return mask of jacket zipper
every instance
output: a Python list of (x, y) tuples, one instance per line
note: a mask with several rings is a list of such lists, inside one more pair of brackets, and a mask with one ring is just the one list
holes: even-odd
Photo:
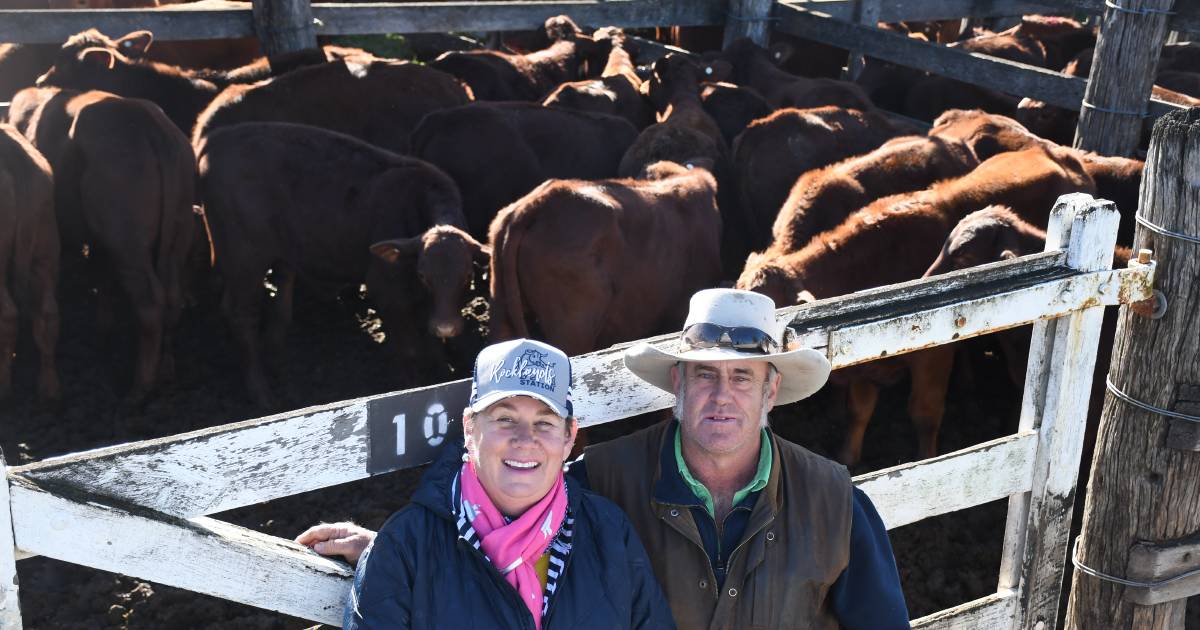
[(501, 597), (506, 597), (510, 603), (517, 603), (517, 610), (524, 614), (522, 616), (522, 626), (528, 630), (535, 630), (536, 624), (532, 623), (532, 615), (513, 587), (505, 581), (485, 555), (465, 540), (458, 538), (458, 542), (467, 548), (470, 553), (486, 566), (487, 572), (500, 591), (506, 593)]

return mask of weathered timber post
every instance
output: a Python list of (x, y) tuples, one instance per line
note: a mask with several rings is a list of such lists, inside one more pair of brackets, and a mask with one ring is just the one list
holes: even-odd
[[(1094, 306), (1060, 318), (1034, 324), (1018, 431), (1036, 431), (1039, 435), (1031, 491), (1010, 499), (998, 589), (1018, 591), (1020, 602), (1012, 628), (1050, 630), (1056, 624), (1079, 461), (1104, 306)], [(1120, 215), (1111, 202), (1095, 200), (1085, 193), (1061, 196), (1050, 215), (1045, 250), (1067, 249), (1067, 266), (1083, 271), (1110, 269)]]
[(1122, 0), (1107, 3), (1094, 53), (1091, 75), (1086, 88), (1074, 142), (1075, 147), (1108, 155), (1129, 156), (1138, 145), (1158, 63), (1166, 36), (1174, 0)]
[(19, 607), (19, 597), (14, 538), (11, 514), (11, 507), (7, 475), (7, 468), (2, 452), (0, 452), (0, 627), (4, 630), (19, 630), (23, 627)]
[(775, 0), (730, 0), (728, 7), (726, 27), (724, 33), (723, 47), (727, 47), (730, 43), (739, 38), (748, 37), (757, 44), (764, 47), (768, 45), (769, 39), (769, 31), (768, 27), (771, 9)]
[(254, 29), (265, 55), (270, 58), (283, 54), (317, 47), (313, 16), (309, 0), (252, 0), (252, 6)]
[(1067, 617), (1067, 628), (1163, 629), (1184, 627), (1185, 596), (1200, 594), (1200, 576), (1175, 580), (1161, 586), (1136, 588), (1114, 580), (1149, 584), (1200, 570), (1200, 545), (1189, 539), (1200, 531), (1200, 444), (1170, 444), (1171, 424), (1200, 420), (1200, 406), (1193, 401), (1200, 378), (1200, 339), (1196, 326), (1200, 303), (1200, 107), (1165, 115), (1155, 126), (1141, 191), (1137, 245), (1157, 252), (1156, 292), (1165, 295), (1168, 305), (1160, 320), (1151, 320), (1124, 309), (1120, 316), (1108, 379), (1109, 387), (1100, 422), (1083, 517)]
[[(881, 0), (855, 0), (855, 22), (873, 28), (877, 28), (881, 7)], [(842, 80), (855, 81), (859, 77), (864, 67), (864, 58), (861, 50), (853, 49), (849, 53), (846, 67), (842, 76)]]

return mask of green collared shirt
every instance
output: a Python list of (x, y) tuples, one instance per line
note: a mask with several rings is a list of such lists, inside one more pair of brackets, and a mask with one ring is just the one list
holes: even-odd
[[(772, 464), (773, 455), (769, 437), (766, 429), (762, 429), (759, 459), (755, 476), (746, 486), (736, 492), (731, 505), (736, 506), (750, 493), (762, 490), (767, 484)], [(712, 497), (707, 487), (693, 477), (683, 457), (681, 443), (681, 431), (676, 427), (674, 444), (677, 465), (683, 479), (695, 496), (703, 501), (710, 516), (715, 519), (715, 511)]]

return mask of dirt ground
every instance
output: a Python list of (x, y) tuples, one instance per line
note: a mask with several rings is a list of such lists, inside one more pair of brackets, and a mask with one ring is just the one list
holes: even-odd
[[(39, 409), (31, 400), (32, 376), (25, 352), (20, 355), (14, 382), (17, 396), (0, 411), (0, 446), (11, 465), (95, 447), (169, 435), (258, 416), (243, 396), (235, 351), (219, 318), (210, 311), (194, 309), (185, 316), (178, 339), (178, 378), (139, 411), (124, 411), (120, 401), (129, 378), (131, 337), (127, 334), (99, 340), (92, 322), (91, 300), (80, 296), (79, 287), (64, 286), (64, 313), (59, 356), (66, 401), (59, 410)], [(313, 623), (176, 589), (43, 558), (32, 558), (18, 563), (22, 614), (27, 628), (308, 628)], [(300, 292), (278, 390), (286, 408), (297, 408), (434, 382), (408, 376), (386, 346), (375, 342), (360, 322), (366, 306), (355, 299), (319, 300)], [(918, 617), (994, 592), (998, 572), (1006, 506), (1002, 501), (895, 529), (891, 535), (911, 616)], [(411, 469), (223, 513), (216, 517), (277, 536), (292, 537), (316, 521), (350, 519), (377, 528), (389, 514), (406, 503), (421, 473)], [(957, 371), (941, 436), (941, 451), (948, 452), (1015, 431), (1020, 393), (1006, 380), (1000, 360), (980, 353), (968, 369)], [(865, 472), (912, 460), (917, 438), (905, 415), (906, 383), (885, 390), (876, 417), (867, 434), (863, 465), (853, 472)], [(773, 426), (781, 434), (827, 456), (835, 452), (842, 432), (833, 395), (828, 392), (773, 413)], [(1192, 606), (1187, 627), (1200, 630), (1200, 606)]]

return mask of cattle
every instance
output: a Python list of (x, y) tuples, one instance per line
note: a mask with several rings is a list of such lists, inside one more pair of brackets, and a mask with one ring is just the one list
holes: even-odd
[[(99, 280), (99, 296), (105, 304), (120, 290), (132, 304), (137, 330), (137, 349), (133, 380), (127, 400), (132, 404), (143, 402), (161, 375), (165, 380), (174, 376), (173, 332), (184, 307), (183, 266), (192, 238), (195, 162), (189, 142), (154, 103), (138, 99), (128, 99), (97, 91), (82, 92), (33, 88), (17, 94), (16, 101), (26, 98), (42, 101), (24, 133), (44, 153), (54, 169), (56, 207), (64, 249), (75, 251), (88, 244), (88, 265)], [(99, 315), (102, 328), (109, 318), (103, 307)]]
[(537, 336), (573, 355), (676, 328), (684, 317), (691, 294), (700, 289), (714, 286), (720, 274), (719, 255), (720, 217), (716, 206), (716, 179), (700, 165), (690, 169), (676, 164), (655, 164), (646, 170), (653, 179), (623, 179), (596, 181), (550, 180), (500, 212), (491, 226), (491, 335), (494, 340)]
[(489, 224), (498, 211), (550, 178), (598, 179), (615, 176), (621, 158), (637, 136), (637, 131), (627, 120), (615, 116), (545, 107), (535, 103), (495, 103), (480, 102), (434, 112), (426, 116), (412, 134), (412, 155), (438, 166), (457, 182), (463, 193), (463, 206), (470, 232), (477, 239), (486, 239)]
[(439, 169), (422, 161), (392, 153), (343, 134), (304, 125), (262, 122), (222, 127), (203, 139), (198, 148), (200, 181), (215, 252), (216, 270), (225, 283), (221, 306), (242, 354), (246, 388), (254, 404), (272, 407), (258, 331), (264, 293), (262, 280), (270, 268), (279, 290), (270, 314), (264, 344), (271, 357), (279, 358), (291, 314), (291, 298), (297, 279), (325, 293), (364, 282), (387, 327), (392, 344), (413, 370), (428, 366), (441, 351), (422, 335), (405, 334), (405, 329), (424, 322), (435, 337), (451, 336), (462, 330), (461, 310), (475, 263), (485, 259), (486, 249), (460, 229), (466, 226), (457, 185)]
[(772, 224), (796, 180), (806, 171), (822, 167), (850, 156), (868, 152), (904, 132), (880, 114), (873, 111), (864, 112), (833, 107), (808, 109), (781, 109), (765, 118), (752, 122), (735, 140), (731, 151), (733, 166), (736, 170), (748, 249), (742, 252), (742, 258), (751, 249), (763, 249), (770, 240)]
[[(1013, 206), (1025, 219), (1044, 225), (1057, 196), (1070, 192), (1094, 192), (1094, 185), (1072, 153), (1037, 147), (1018, 152), (1002, 153), (985, 162), (965, 176), (937, 184), (921, 192), (893, 195), (876, 201), (852, 214), (838, 227), (819, 234), (798, 250), (766, 256), (751, 255), (736, 286), (770, 295), (778, 304), (796, 303), (799, 299), (824, 298), (918, 278), (927, 268), (956, 222), (969, 212), (998, 202)], [(849, 386), (848, 406), (852, 417), (838, 459), (849, 466), (860, 459), (862, 438), (877, 401), (879, 385), (895, 379), (898, 369), (909, 368), (914, 380), (908, 408), (919, 434), (919, 454), (927, 458), (936, 453), (936, 436), (944, 411), (944, 396), (954, 354), (936, 349), (901, 357), (899, 362), (886, 362), (842, 372), (837, 378)]]
[(11, 371), (21, 320), (29, 322), (38, 357), (37, 395), (40, 400), (50, 402), (58, 400), (61, 394), (55, 359), (60, 317), (56, 294), (60, 248), (54, 205), (53, 182), (50, 165), (37, 149), (12, 126), (0, 124), (0, 400), (7, 398), (11, 391)]
[(753, 121), (768, 116), (773, 110), (762, 97), (751, 89), (724, 82), (707, 82), (703, 84), (700, 96), (703, 108), (716, 123), (727, 144), (731, 145), (736, 137)]
[(871, 109), (873, 105), (863, 90), (854, 83), (825, 78), (807, 78), (791, 74), (779, 68), (772, 61), (772, 54), (780, 58), (790, 54), (785, 44), (778, 45), (769, 52), (745, 37), (733, 42), (716, 57), (726, 61), (732, 65), (731, 80), (736, 84), (751, 88), (761, 94), (773, 108), (812, 108), (830, 105), (863, 110)]
[(1020, 23), (1001, 34), (1032, 39), (1040, 43), (1044, 50), (1045, 63), (1035, 64), (1050, 69), (1059, 69), (1064, 67), (1067, 62), (1085, 49), (1093, 47), (1096, 41), (1096, 28), (1086, 27), (1071, 18), (1055, 16), (1027, 15), (1022, 17)]
[(938, 181), (962, 176), (979, 164), (977, 158), (963, 142), (936, 137), (905, 136), (891, 140), (872, 152), (807, 172), (798, 179), (774, 223), (771, 250), (787, 252), (799, 249), (818, 233), (835, 228), (854, 211), (879, 198), (898, 193), (924, 189)]
[(468, 104), (472, 98), (462, 82), (444, 72), (419, 64), (350, 58), (341, 61), (301, 68), (278, 77), (251, 85), (233, 85), (227, 88), (199, 114), (192, 137), (193, 144), (198, 145), (204, 136), (221, 127), (246, 122), (288, 122), (315, 126), (347, 134), (394, 152), (406, 153), (410, 152), (410, 135), (426, 114), (450, 107)]
[(682, 163), (694, 158), (706, 158), (719, 165), (723, 164), (727, 151), (722, 133), (716, 123), (703, 108), (700, 99), (700, 81), (707, 76), (720, 81), (729, 71), (729, 64), (718, 60), (701, 65), (682, 55), (671, 53), (654, 62), (651, 78), (647, 82), (648, 97), (659, 113), (659, 122), (643, 130), (622, 158), (618, 168), (618, 175), (622, 177), (634, 177), (651, 164), (663, 161)]
[(458, 77), (468, 84), (477, 99), (499, 101), (542, 101), (558, 84), (579, 79), (589, 57), (601, 65), (609, 52), (586, 35), (567, 16), (557, 16), (546, 19), (545, 30), (552, 43), (547, 49), (523, 55), (486, 50), (448, 51), (428, 65)]
[(1012, 118), (979, 110), (963, 110), (957, 109), (944, 112), (933, 121), (933, 126), (928, 132), (928, 136), (963, 141), (973, 151), (979, 160), (986, 160), (1002, 152), (1017, 151), (1038, 146), (1052, 146), (1047, 141), (1029, 131), (1026, 127)]
[(636, 72), (636, 67), (624, 43), (625, 39), (622, 30), (609, 27), (595, 32), (592, 37), (598, 41), (608, 40), (612, 46), (608, 60), (599, 78), (568, 82), (560, 85), (543, 101), (543, 105), (622, 116), (638, 129), (643, 129), (654, 122), (655, 112), (641, 92), (643, 82)]

